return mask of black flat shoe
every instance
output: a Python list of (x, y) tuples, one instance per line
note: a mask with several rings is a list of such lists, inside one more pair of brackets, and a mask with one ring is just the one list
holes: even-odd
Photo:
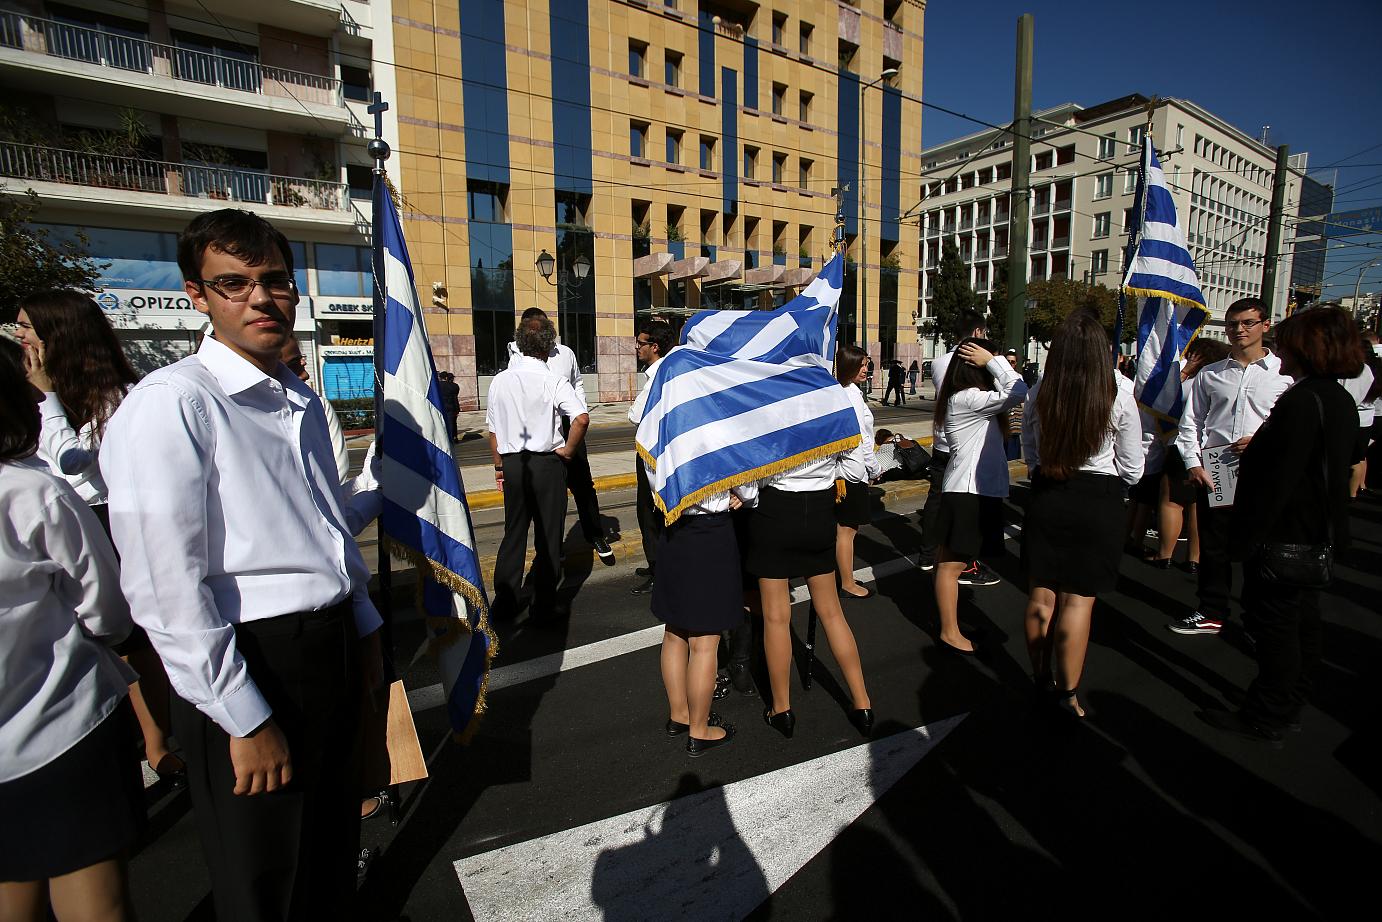
[(1187, 561), (1185, 566), (1188, 573), (1193, 574), (1197, 574), (1199, 571), (1199, 561)]
[(843, 599), (856, 600), (865, 600), (873, 597), (877, 593), (873, 589), (866, 587), (861, 587), (865, 589), (865, 595), (856, 595), (840, 588), (839, 594)]
[(870, 738), (874, 722), (874, 710), (870, 707), (868, 708), (856, 709), (850, 711), (848, 716), (851, 723), (865, 738)]
[(1147, 561), (1150, 565), (1158, 569), (1165, 570), (1171, 569), (1172, 565), (1172, 558), (1154, 558)]
[(179, 791), (187, 787), (187, 771), (185, 762), (177, 754), (167, 753), (156, 766), (151, 766), (161, 781), (167, 786), (170, 791)]
[(973, 657), (977, 655), (978, 649), (964, 650), (954, 646), (944, 641), (938, 641), (937, 646), (944, 651), (952, 655), (963, 657)]
[(795, 726), (795, 714), (790, 708), (778, 714), (773, 714), (771, 708), (766, 708), (763, 715), (765, 723), (782, 734), (786, 738), (792, 738)]
[(728, 696), (730, 692), (731, 681), (729, 676), (725, 674), (717, 674), (715, 689), (713, 695), (713, 700), (720, 700)]
[(1075, 719), (1081, 720), (1088, 716), (1088, 712), (1082, 713), (1077, 709), (1076, 700), (1077, 689), (1062, 690), (1053, 686), (1050, 691), (1050, 701), (1057, 712)]
[(736, 732), (732, 724), (724, 724), (725, 735), (717, 739), (704, 740), (688, 736), (686, 747), (686, 751), (689, 757), (695, 758), (710, 750), (730, 743), (733, 739)]
[[(678, 722), (670, 719), (666, 722), (665, 729), (668, 736), (676, 736), (689, 731), (689, 724)], [(707, 726), (724, 726), (722, 716), (712, 710), (709, 715), (707, 722)]]
[(654, 575), (649, 575), (646, 580), (636, 586), (632, 587), (630, 591), (634, 594), (644, 594), (649, 593), (653, 590), (655, 579)]

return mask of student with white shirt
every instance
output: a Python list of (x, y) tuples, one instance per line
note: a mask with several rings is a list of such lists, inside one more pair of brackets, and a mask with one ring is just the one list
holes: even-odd
[[(635, 455), (635, 465), (637, 489), (636, 510), (647, 567), (635, 569), (635, 574), (646, 578), (632, 589), (633, 594), (642, 594), (652, 591), (655, 585), (658, 542), (664, 526), (664, 515), (655, 505), (649, 478), (643, 459)], [(643, 387), (630, 407), (628, 418), (636, 427), (641, 422), (652, 384), (656, 366), (674, 346), (674, 336), (670, 325), (663, 321), (650, 321), (637, 333), (635, 341), (635, 355), (637, 363), (642, 366), (646, 376)]]
[(1141, 479), (1144, 463), (1142, 424), (1130, 380), (1115, 370), (1111, 342), (1096, 313), (1081, 309), (1070, 314), (1052, 339), (1045, 375), (1027, 396), (1022, 428), (1023, 450), (1033, 481), (1022, 534), (1022, 559), (1030, 593), (1025, 614), (1027, 646), (1038, 692), (1049, 695), (1056, 706), (1078, 718), (1086, 715), (1076, 695), (1087, 650), (1095, 596), (1115, 588), (1121, 554), (1124, 491)]
[(1363, 364), (1362, 370), (1358, 375), (1338, 381), (1355, 401), (1359, 419), (1359, 429), (1354, 448), (1350, 473), (1349, 498), (1356, 498), (1366, 478), (1366, 461), (1371, 429), (1374, 421), (1374, 372), (1367, 360), (1376, 358), (1361, 339), (1358, 346)]
[[(928, 477), (930, 486), (921, 514), (922, 546), (919, 556), (919, 568), (925, 571), (934, 570), (936, 563), (936, 530), (945, 473), (950, 456), (950, 450), (945, 432), (933, 419), (931, 461)], [(961, 312), (956, 322), (954, 336), (957, 344), (967, 338), (983, 339), (987, 337), (984, 317), (976, 311), (967, 310)], [(980, 561), (974, 560), (961, 573), (959, 583), (968, 586), (986, 586), (998, 584), (999, 579), (995, 573)], [(932, 361), (931, 370), (934, 394), (939, 395), (956, 350), (952, 349)]]
[(866, 352), (851, 344), (843, 344), (837, 350), (835, 365), (836, 377), (849, 395), (860, 427), (861, 443), (843, 455), (838, 475), (845, 485), (845, 497), (835, 505), (836, 531), (836, 560), (842, 598), (866, 599), (875, 595), (873, 590), (858, 584), (854, 576), (854, 544), (859, 528), (869, 522), (869, 484), (880, 475), (880, 467), (874, 451), (873, 417), (858, 386), (864, 379)]
[[(582, 532), (603, 563), (612, 566), (615, 562), (615, 556), (607, 540), (601, 520), (598, 498), (595, 488), (584, 441), (578, 441), (570, 456), (565, 462), (566, 482), (575, 503)], [(553, 348), (547, 359), (548, 370), (568, 381), (582, 404), (587, 404), (578, 361), (573, 350), (555, 340)], [(521, 314), (521, 323), (535, 318), (548, 319), (546, 313), (540, 308), (530, 307)], [(515, 341), (508, 343), (510, 363), (521, 354)], [(563, 435), (570, 434), (570, 417), (563, 417)]]
[(1187, 390), (1175, 445), (1186, 470), (1187, 480), (1197, 488), (1197, 528), (1200, 544), (1197, 611), (1167, 627), (1174, 632), (1187, 635), (1218, 635), (1229, 615), (1232, 578), (1228, 532), (1232, 506), (1211, 507), (1207, 494), (1213, 483), (1204, 465), (1203, 451), (1228, 445), (1239, 456), (1291, 382), (1280, 374), (1280, 360), (1262, 344), (1271, 322), (1264, 302), (1256, 298), (1241, 298), (1228, 306), (1224, 323), (1231, 349), (1229, 358), (1202, 367)]
[[(512, 618), (518, 613), (529, 527), (534, 526), (533, 614), (539, 618), (556, 614), (556, 590), (561, 572), (561, 551), (566, 505), (566, 464), (584, 437), (590, 420), (584, 402), (567, 379), (547, 366), (555, 341), (555, 328), (546, 315), (529, 318), (517, 328), (515, 339), (520, 353), (492, 381), (488, 395), (486, 420), (497, 482), (504, 495), (505, 523), (495, 567), (493, 613), (496, 618)], [(569, 436), (563, 436), (562, 417), (570, 420)]]
[[(99, 469), (98, 450), (107, 422), (138, 377), (122, 350), (116, 334), (101, 308), (86, 294), (68, 290), (50, 290), (30, 294), (20, 301), (17, 325), (29, 380), (44, 395), (40, 405), (43, 427), (38, 457), (57, 475), (63, 477), (90, 507), (109, 534), (106, 486)], [(131, 687), (131, 703), (141, 728), (146, 759), (153, 770), (174, 788), (186, 783), (183, 759), (169, 750), (169, 686), (161, 664), (143, 630), (136, 628), (117, 649), (141, 677)]]
[(0, 754), (0, 811), (7, 829), (0, 841), (0, 919), (43, 919), (50, 905), (56, 918), (132, 918), (124, 860), (146, 823), (139, 766), (126, 753), (133, 725), (125, 697), (134, 673), (108, 647), (128, 635), (132, 625), (119, 585), (117, 561), (107, 536), (87, 504), (37, 456), (41, 430), (39, 407), (11, 343), (0, 344)]
[(1000, 555), (1003, 545), (1003, 500), (1009, 494), (1009, 476), (1004, 446), (1007, 411), (1025, 397), (1027, 389), (1020, 376), (1002, 356), (994, 355), (992, 341), (968, 337), (959, 344), (939, 392), (933, 426), (943, 432), (949, 449), (935, 531), (937, 543), (935, 595), (941, 626), (939, 641), (943, 649), (962, 655), (974, 655), (974, 644), (960, 632), (958, 624), (958, 592), (961, 574), (979, 557)]
[(109, 488), (112, 531), (122, 558), (121, 584), (135, 621), (146, 629), (179, 697), (173, 701), (173, 726), (188, 763), (189, 785), (219, 918), (240, 920), (346, 917), (354, 895), (359, 802), (351, 768), (359, 703), (380, 683), (379, 615), (367, 594), (368, 571), (347, 527), (337, 494), (337, 470), (319, 398), (278, 360), (293, 327), (298, 301), (291, 248), (283, 235), (258, 215), (229, 208), (199, 215), (178, 239), (178, 260), (193, 307), (210, 317), (214, 331), (192, 356), (152, 373), (133, 389), (109, 423), (100, 466)]

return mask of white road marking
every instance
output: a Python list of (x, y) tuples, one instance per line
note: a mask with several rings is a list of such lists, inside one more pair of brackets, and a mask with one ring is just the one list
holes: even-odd
[(517, 919), (742, 919), (827, 846), (964, 719), (964, 714), (782, 769), (457, 861), (453, 863), (476, 921)]

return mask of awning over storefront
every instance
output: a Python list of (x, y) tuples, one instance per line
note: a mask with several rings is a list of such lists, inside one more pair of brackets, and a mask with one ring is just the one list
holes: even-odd
[(688, 279), (697, 279), (703, 277), (711, 265), (709, 257), (697, 256), (675, 261), (669, 265), (667, 277), (669, 281)]
[(664, 274), (673, 261), (673, 254), (665, 252), (649, 254), (645, 256), (637, 257), (634, 262), (634, 278), (649, 278)]

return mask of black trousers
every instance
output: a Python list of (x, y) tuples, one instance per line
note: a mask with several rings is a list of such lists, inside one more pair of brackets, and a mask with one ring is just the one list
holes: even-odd
[(889, 401), (889, 396), (895, 392), (897, 395), (897, 404), (902, 405), (905, 401), (904, 390), (902, 382), (894, 383), (890, 381), (886, 388), (882, 403), (887, 404)]
[(922, 538), (922, 546), (924, 550), (934, 554), (938, 543), (936, 537), (936, 525), (939, 512), (944, 475), (949, 459), (949, 451), (932, 451), (928, 472), (929, 490), (921, 514)]
[(570, 491), (574, 500), (583, 535), (589, 543), (593, 544), (597, 540), (603, 540), (604, 532), (600, 517), (600, 511), (597, 493), (594, 486), (585, 443), (583, 440), (577, 447), (570, 461), (565, 462), (566, 472), (566, 486)]
[(359, 827), (359, 793), (355, 780), (355, 751), (360, 695), (354, 623), (348, 602), (323, 611), (289, 615), (235, 625), (236, 644), (252, 679), (273, 710), (273, 719), (288, 741), (293, 777), (286, 789), (249, 796), (233, 794), (235, 778), (227, 733), (189, 703), (176, 696), (171, 700), (172, 729), (182, 746), (199, 834), (212, 882), (217, 918), (225, 920), (353, 919)]
[(1266, 581), (1259, 574), (1259, 566), (1254, 560), (1244, 564), (1244, 603), (1251, 616), (1251, 629), (1255, 639), (1259, 673), (1248, 689), (1244, 712), (1261, 723), (1277, 728), (1299, 720), (1301, 708), (1307, 702), (1313, 674), (1321, 658), (1323, 632), (1319, 590), (1295, 589)]
[(517, 613), (530, 525), (534, 528), (535, 559), (532, 572), (534, 587), (533, 607), (536, 613), (547, 614), (553, 606), (561, 570), (561, 552), (566, 506), (566, 468), (557, 454), (522, 451), (503, 455), (505, 526), (497, 557), (494, 579), (494, 608), (501, 618)]
[(1200, 560), (1198, 578), (1198, 609), (1200, 613), (1217, 620), (1226, 620), (1231, 613), (1232, 569), (1229, 553), (1229, 531), (1233, 507), (1210, 507), (1207, 492), (1203, 487), (1196, 487), (1198, 512), (1197, 525), (1200, 544)]
[(665, 519), (654, 503), (653, 493), (644, 462), (640, 456), (635, 458), (637, 490), (636, 509), (644, 552), (649, 568), (655, 570), (658, 541), (665, 526)]
[(736, 627), (724, 632), (724, 638), (728, 654), (728, 665), (741, 666), (749, 666), (753, 647), (753, 629), (752, 620), (746, 615), (742, 622)]

